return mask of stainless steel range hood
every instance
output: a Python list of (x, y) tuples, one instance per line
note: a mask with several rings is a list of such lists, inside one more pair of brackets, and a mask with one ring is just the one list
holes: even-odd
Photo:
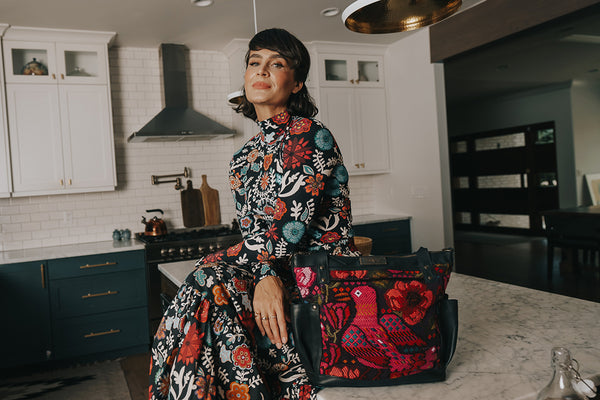
[(171, 44), (162, 44), (160, 48), (160, 55), (162, 59), (165, 108), (138, 131), (129, 136), (127, 142), (153, 142), (201, 140), (232, 137), (236, 132), (226, 127), (189, 107), (188, 100), (185, 55), (186, 49), (185, 45)]

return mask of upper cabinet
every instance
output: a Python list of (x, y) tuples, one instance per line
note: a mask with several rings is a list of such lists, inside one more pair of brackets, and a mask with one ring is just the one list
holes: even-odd
[(332, 132), (344, 157), (346, 167), (351, 175), (361, 175), (387, 173), (390, 167), (388, 110), (383, 68), (385, 47), (347, 44), (314, 42), (319, 70), (319, 117)]
[(115, 33), (103, 32), (52, 30), (18, 27), (9, 27), (3, 41), (4, 69), (6, 73), (6, 84), (9, 136), (12, 166), (13, 196), (23, 196), (114, 190), (116, 183), (116, 176), (107, 48)]
[(365, 55), (359, 56), (355, 55), (333, 54), (321, 54), (319, 58), (319, 73), (321, 86), (332, 87), (332, 86), (351, 87), (384, 87), (382, 70), (383, 60), (383, 56)]
[[(10, 196), (11, 187), (10, 162), (8, 151), (8, 130), (6, 114), (5, 112), (6, 108), (5, 104), (4, 90), (0, 90), (0, 198)], [(3, 70), (0, 66), (0, 89), (4, 87), (4, 77)], [(1, 38), (8, 25), (4, 24), (0, 24), (0, 38)], [(0, 62), (2, 58), (0, 54)]]

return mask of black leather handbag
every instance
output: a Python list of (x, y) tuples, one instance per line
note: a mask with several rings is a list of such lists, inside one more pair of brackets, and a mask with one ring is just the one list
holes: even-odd
[(421, 248), (416, 253), (404, 256), (377, 256), (355, 257), (331, 256), (324, 252), (293, 255), (291, 264), (301, 297), (291, 304), (292, 327), (294, 343), (312, 384), (318, 386), (381, 386), (431, 382), (445, 380), (446, 368), (454, 353), (457, 341), (458, 323), (457, 301), (449, 299), (445, 292), (453, 265), (453, 249), (434, 252)]

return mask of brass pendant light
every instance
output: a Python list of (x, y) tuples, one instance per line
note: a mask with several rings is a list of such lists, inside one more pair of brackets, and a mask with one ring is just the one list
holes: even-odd
[(371, 34), (376, 34), (409, 31), (423, 27), (440, 21), (456, 12), (462, 4), (462, 0), (357, 0), (346, 8), (342, 14), (342, 18), (347, 28), (355, 32)]

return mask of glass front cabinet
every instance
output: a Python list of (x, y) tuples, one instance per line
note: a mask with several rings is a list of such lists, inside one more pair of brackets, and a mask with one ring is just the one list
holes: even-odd
[(320, 56), (320, 68), (321, 86), (328, 86), (365, 87), (383, 87), (383, 74), (382, 69), (383, 61), (383, 57), (377, 56), (351, 56), (343, 55), (325, 54)]
[(106, 64), (106, 45), (20, 41), (4, 40), (4, 52), (6, 79), (6, 83), (46, 83), (103, 84), (107, 82)]

